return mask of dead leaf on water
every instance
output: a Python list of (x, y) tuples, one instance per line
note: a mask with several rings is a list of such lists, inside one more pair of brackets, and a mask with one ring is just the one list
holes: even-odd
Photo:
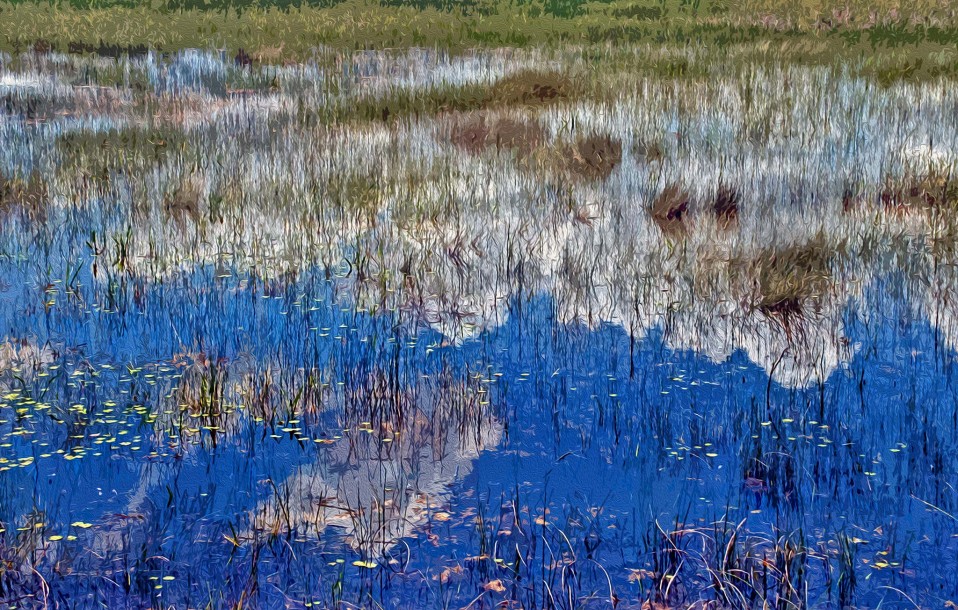
[(488, 591), (501, 592), (499, 593), (506, 591), (506, 588), (500, 579), (496, 579), (487, 583), (483, 586), (484, 590)]

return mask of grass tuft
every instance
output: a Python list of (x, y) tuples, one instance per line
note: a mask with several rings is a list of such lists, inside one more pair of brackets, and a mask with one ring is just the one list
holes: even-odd
[(17, 211), (32, 220), (43, 221), (46, 217), (46, 213), (49, 197), (47, 186), (35, 170), (25, 178), (16, 176), (9, 179), (0, 173), (0, 218), (6, 218)]
[(620, 140), (608, 135), (593, 135), (580, 138), (575, 144), (570, 153), (569, 169), (573, 175), (594, 180), (603, 180), (609, 177), (622, 160), (622, 145)]

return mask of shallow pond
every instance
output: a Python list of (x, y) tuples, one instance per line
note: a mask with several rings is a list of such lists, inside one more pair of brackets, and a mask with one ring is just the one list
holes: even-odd
[(774, 608), (949, 608), (958, 600), (958, 409), (954, 379), (958, 341), (958, 182), (954, 181), (957, 90), (945, 81), (877, 88), (848, 67), (726, 66), (689, 53), (699, 78), (667, 80), (643, 70), (669, 52), (639, 47), (633, 53), (504, 52), (458, 57), (422, 52), (324, 55), (308, 66), (247, 68), (208, 52), (117, 61), (26, 55), (2, 79), (0, 170), (0, 606), (13, 608)]

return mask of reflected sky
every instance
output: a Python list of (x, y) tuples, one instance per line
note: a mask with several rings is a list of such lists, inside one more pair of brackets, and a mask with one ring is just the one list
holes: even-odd
[[(609, 605), (609, 586), (627, 608), (659, 595), (654, 575), (678, 570), (670, 600), (718, 596), (708, 574), (723, 540), (742, 547), (741, 569), (782, 569), (774, 547), (794, 543), (802, 568), (788, 595), (808, 605), (838, 605), (840, 588), (835, 582), (844, 539), (858, 580), (850, 594), (862, 608), (900, 601), (899, 589), (926, 605), (955, 596), (956, 496), (954, 353), (910, 303), (908, 283), (889, 275), (841, 313), (844, 342), (857, 347), (819, 383), (796, 388), (778, 383), (740, 347), (721, 360), (676, 345), (661, 328), (637, 338), (615, 324), (564, 324), (549, 294), (511, 302), (507, 321), (457, 345), (388, 313), (357, 312), (322, 274), (262, 284), (214, 269), (200, 269), (181, 283), (149, 287), (126, 313), (96, 313), (66, 307), (6, 317), (7, 337), (30, 337), (7, 348), (20, 359), (4, 366), (0, 511), (6, 552), (29, 550), (27, 566), (59, 573), (49, 594), (79, 605), (128, 604), (154, 599), (173, 604), (213, 592), (218, 605), (254, 598), (265, 605), (369, 598), (390, 607), (466, 605), (479, 594), (481, 608), (509, 598), (526, 607)], [(676, 532), (684, 561), (670, 565), (662, 534)], [(734, 594), (758, 599), (755, 589), (740, 583)], [(23, 570), (4, 577), (30, 584)]]

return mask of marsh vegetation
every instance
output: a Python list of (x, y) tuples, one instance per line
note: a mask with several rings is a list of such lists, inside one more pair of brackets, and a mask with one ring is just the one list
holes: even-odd
[[(947, 76), (879, 79), (871, 62), (782, 63), (737, 46), (720, 51), (639, 45), (473, 50), (316, 51), (309, 61), (285, 64), (217, 51), (80, 56), (34, 47), (4, 59), (0, 83), (0, 600), (9, 608), (697, 608), (944, 608), (958, 600), (956, 355), (958, 349), (957, 90)], [(646, 19), (638, 6), (614, 4), (637, 20)]]

